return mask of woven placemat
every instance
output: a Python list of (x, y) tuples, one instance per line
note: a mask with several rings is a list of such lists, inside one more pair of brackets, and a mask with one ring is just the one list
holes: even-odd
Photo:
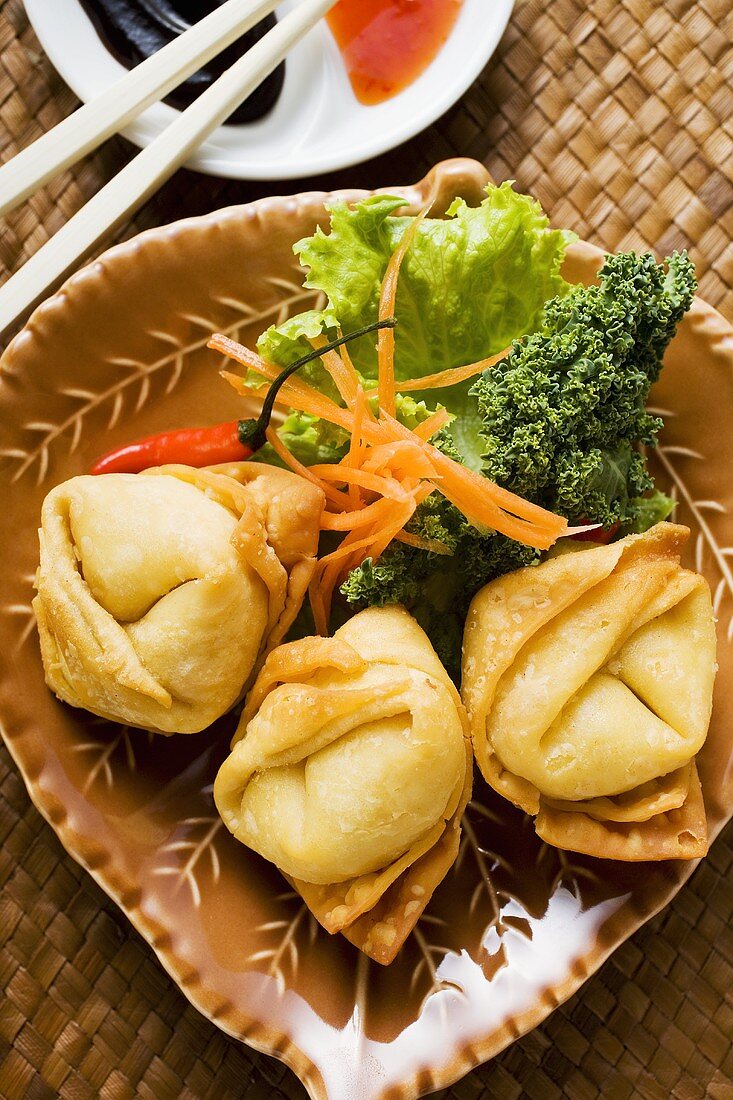
[[(733, 6), (729, 0), (589, 0), (520, 0), (498, 53), (462, 102), (416, 140), (364, 166), (320, 179), (273, 186), (226, 182), (180, 172), (119, 235), (276, 191), (300, 191), (305, 186), (379, 186), (418, 179), (435, 161), (461, 153), (484, 161), (496, 179), (513, 178), (551, 211), (554, 221), (607, 248), (648, 246), (661, 253), (687, 245), (698, 267), (702, 295), (733, 318)], [(0, 751), (0, 1054), (0, 1099), (103, 1098), (107, 1100), (220, 1100), (304, 1097), (304, 1090), (286, 1068), (225, 1037), (188, 1004), (119, 911), (69, 857), (33, 808), (4, 747)], [(730, 826), (675, 901), (620, 949), (578, 994), (526, 1038), (443, 1094), (449, 1100), (593, 1100), (733, 1099), (733, 832)], [(41, 52), (19, 0), (0, 0), (0, 157), (6, 159), (74, 108), (75, 101)], [(0, 226), (0, 263), (5, 274), (14, 270), (128, 159), (131, 147), (118, 138), (75, 170), (66, 173)]]

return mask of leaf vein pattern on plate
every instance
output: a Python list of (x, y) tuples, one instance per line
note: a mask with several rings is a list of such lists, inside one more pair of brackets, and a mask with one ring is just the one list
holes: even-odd
[(315, 919), (297, 893), (293, 891), (278, 896), (277, 901), (286, 903), (301, 902), (290, 917), (267, 922), (259, 926), (257, 932), (266, 935), (277, 934), (273, 945), (251, 954), (247, 961), (252, 964), (262, 962), (268, 962), (267, 974), (275, 979), (280, 996), (284, 995), (288, 986), (287, 975), (292, 982), (296, 979), (299, 965), (298, 939), (304, 932), (311, 946), (319, 930)]
[[(107, 402), (112, 402), (107, 428), (114, 427), (124, 409), (125, 397), (130, 388), (140, 384), (134, 412), (139, 412), (149, 397), (151, 376), (168, 369), (171, 373), (164, 393), (171, 393), (183, 373), (187, 356), (205, 347), (214, 329), (211, 322), (197, 315), (183, 313), (183, 317), (206, 331), (203, 335), (184, 345), (172, 334), (158, 330), (148, 333), (168, 346), (167, 353), (151, 363), (144, 363), (122, 357), (111, 357), (107, 363), (128, 370), (127, 375), (98, 393), (71, 388), (62, 391), (63, 395), (80, 401), (80, 407), (56, 425), (45, 422), (33, 422), (25, 425), (28, 431), (43, 433), (42, 439), (29, 451), (10, 447), (0, 452), (8, 459), (17, 460), (18, 464), (10, 480), (13, 484), (37, 464), (36, 485), (42, 485), (49, 468), (49, 448), (61, 437), (71, 431), (70, 453), (74, 453), (79, 443), (84, 417), (93, 409)], [(313, 292), (285, 282), (289, 296), (258, 314), (245, 304), (229, 298), (220, 301), (240, 313), (236, 321), (222, 329), (223, 334), (236, 337), (243, 326), (274, 318), (280, 323), (314, 297)]]
[(181, 865), (168, 865), (154, 868), (153, 873), (160, 876), (177, 878), (176, 889), (180, 889), (185, 882), (190, 889), (194, 906), (198, 909), (201, 903), (201, 892), (196, 874), (197, 868), (204, 856), (208, 855), (212, 879), (215, 884), (220, 880), (220, 859), (214, 843), (217, 835), (223, 826), (222, 820), (218, 817), (191, 817), (180, 823), (182, 827), (191, 828), (195, 831), (203, 830), (200, 839), (175, 840), (165, 845), (161, 852), (178, 860), (180, 853), (187, 853), (185, 862)]
[[(102, 776), (108, 789), (113, 788), (114, 778), (111, 761), (119, 748), (123, 748), (128, 770), (133, 773), (136, 769), (136, 760), (129, 726), (119, 726), (117, 735), (108, 741), (85, 741), (74, 745), (71, 751), (77, 753), (93, 753), (95, 757), (82, 789), (86, 795), (97, 780)], [(109, 728), (109, 724), (104, 719), (91, 717), (90, 724)], [(150, 745), (153, 734), (148, 731), (148, 742)]]
[[(733, 573), (728, 558), (733, 556), (733, 547), (721, 547), (716, 538), (708, 521), (707, 513), (725, 514), (726, 510), (720, 502), (712, 500), (696, 500), (672, 460), (675, 456), (702, 461), (704, 456), (690, 448), (678, 446), (659, 446), (656, 451), (657, 457), (671, 481), (675, 491), (674, 496), (683, 502), (693, 517), (699, 529), (695, 547), (695, 565), (699, 573), (703, 571), (705, 545), (710, 551), (721, 575), (720, 581), (713, 591), (715, 614), (719, 614), (725, 593), (733, 599)], [(733, 611), (727, 625), (726, 635), (728, 642), (733, 642)]]

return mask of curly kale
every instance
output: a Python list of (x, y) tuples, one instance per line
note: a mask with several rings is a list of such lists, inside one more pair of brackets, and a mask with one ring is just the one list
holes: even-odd
[(570, 294), (547, 302), (542, 325), (536, 333), (516, 341), (508, 357), (478, 380), (470, 391), (477, 401), (483, 424), (485, 474), (507, 488), (575, 521), (590, 520), (632, 531), (664, 517), (670, 509), (666, 497), (643, 498), (653, 485), (638, 445), (654, 446), (662, 421), (645, 410), (650, 387), (659, 377), (664, 353), (697, 288), (693, 265), (685, 253), (671, 255), (667, 270), (649, 254), (623, 253), (608, 257), (599, 274), (600, 286), (576, 287)]

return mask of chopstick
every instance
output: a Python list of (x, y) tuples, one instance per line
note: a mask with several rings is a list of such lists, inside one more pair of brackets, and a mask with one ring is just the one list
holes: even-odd
[(159, 185), (184, 163), (201, 142), (270, 74), (299, 40), (333, 7), (337, 0), (301, 0), (300, 4), (286, 16), (229, 69), (91, 199), (9, 280), (0, 289), (0, 333), (5, 332), (67, 274), (95, 245), (152, 195)]
[(122, 129), (152, 103), (162, 98), (276, 8), (281, 0), (228, 0), (225, 3), (126, 74), (98, 97), (84, 105), (0, 168), (0, 216), (6, 214), (50, 179), (96, 148), (105, 140)]

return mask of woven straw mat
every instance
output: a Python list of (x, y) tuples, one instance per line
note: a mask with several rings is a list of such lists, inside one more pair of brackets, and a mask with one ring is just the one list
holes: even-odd
[[(307, 187), (380, 186), (417, 179), (436, 161), (459, 153), (484, 160), (496, 179), (511, 178), (539, 199), (557, 223), (609, 249), (646, 246), (663, 253), (687, 245), (697, 265), (702, 295), (733, 319), (733, 64), (731, 0), (587, 0), (520, 0), (496, 56), (460, 103), (417, 140), (364, 166), (307, 183)], [(96, 1097), (151, 1100), (304, 1097), (304, 1090), (286, 1068), (227, 1038), (190, 1007), (115, 906), (69, 857), (33, 808), (4, 748), (0, 752), (0, 1067), (0, 1096), (5, 1100)], [(444, 1093), (446, 1100), (545, 1100), (733, 1098), (733, 828), (728, 828), (675, 901), (620, 949), (578, 993), (530, 1035)], [(19, 0), (0, 0), (0, 152), (5, 160), (71, 111), (76, 102), (39, 49)], [(41, 192), (0, 226), (0, 262), (6, 273), (15, 269), (127, 160), (131, 148), (119, 138)], [(169, 182), (121, 234), (259, 196), (282, 187), (218, 181), (181, 172)]]

